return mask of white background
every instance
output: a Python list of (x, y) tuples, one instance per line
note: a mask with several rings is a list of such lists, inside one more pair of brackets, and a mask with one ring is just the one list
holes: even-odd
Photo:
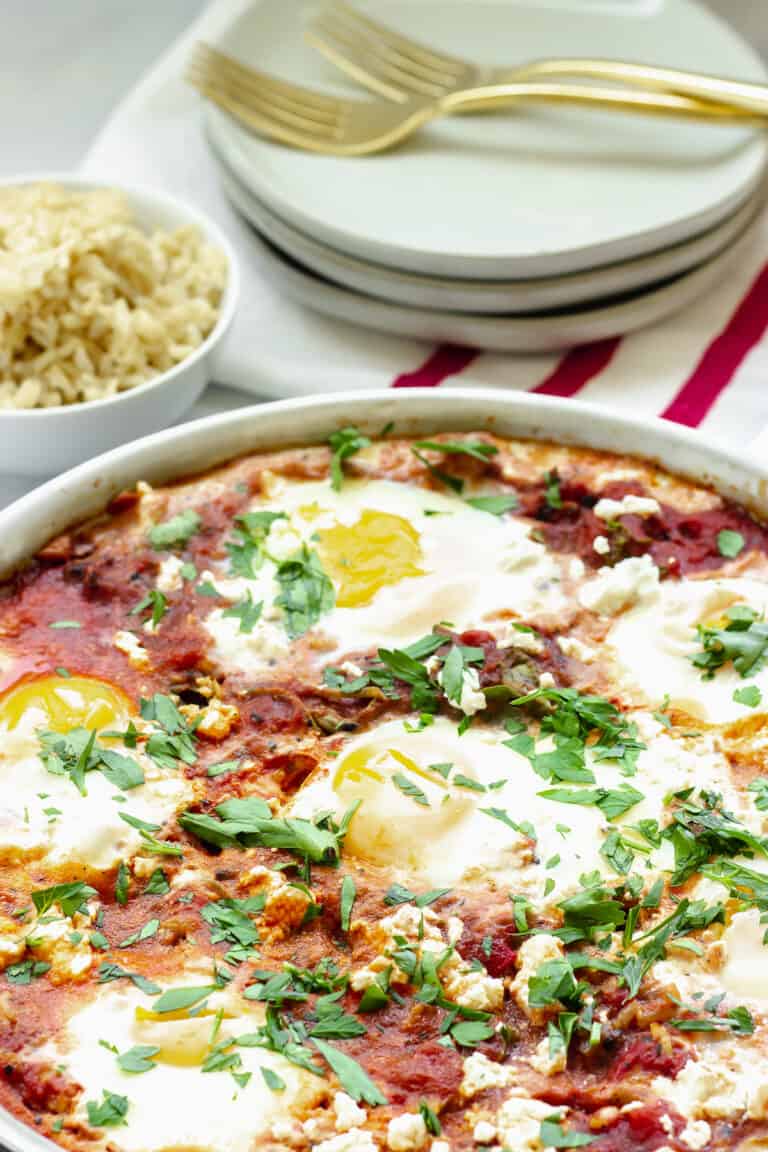
[[(90, 141), (116, 102), (204, 5), (204, 0), (0, 0), (0, 176), (24, 171), (65, 169), (76, 166)], [(759, 46), (768, 58), (768, 23), (765, 0), (708, 0), (709, 4)]]

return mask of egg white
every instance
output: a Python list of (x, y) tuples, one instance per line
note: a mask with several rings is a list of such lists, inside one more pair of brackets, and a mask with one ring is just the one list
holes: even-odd
[[(473, 508), (459, 497), (389, 481), (348, 481), (335, 493), (328, 482), (277, 482), (267, 503), (252, 506), (285, 512), (288, 519), (273, 523), (265, 552), (280, 561), (306, 543), (311, 548), (316, 533), (337, 525), (354, 526), (366, 510), (393, 514), (408, 522), (418, 534), (423, 575), (411, 575), (379, 588), (369, 603), (351, 607), (336, 606), (319, 620), (312, 633), (314, 646), (329, 658), (351, 651), (363, 651), (380, 646), (404, 647), (429, 632), (437, 623), (448, 622), (458, 630), (475, 627), (499, 628), (510, 613), (522, 618), (555, 613), (564, 606), (559, 561), (531, 538), (529, 526), (515, 518), (501, 518)], [(230, 578), (225, 567), (208, 574), (225, 599), (235, 602), (250, 594), (254, 602), (264, 603), (262, 618), (250, 634), (241, 633), (238, 620), (225, 617), (219, 608), (211, 612), (204, 623), (214, 642), (214, 653), (222, 665), (251, 672), (272, 665), (287, 655), (288, 643), (280, 609), (273, 606), (280, 590), (275, 578), (275, 565), (268, 559), (253, 579)]]
[[(31, 1055), (64, 1066), (66, 1074), (82, 1086), (74, 1117), (87, 1123), (86, 1101), (100, 1101), (104, 1090), (129, 1098), (129, 1106), (123, 1127), (105, 1130), (125, 1152), (183, 1148), (221, 1152), (251, 1152), (254, 1140), (267, 1132), (273, 1122), (315, 1102), (327, 1089), (327, 1082), (291, 1064), (284, 1057), (261, 1048), (239, 1047), (243, 1071), (252, 1073), (246, 1085), (241, 1088), (226, 1070), (203, 1073), (200, 1067), (210, 1047), (217, 1010), (225, 1012), (214, 1043), (255, 1031), (264, 1022), (264, 1009), (245, 1001), (225, 988), (209, 996), (207, 1004), (210, 1014), (181, 1020), (139, 1021), (135, 1010), (152, 1008), (152, 1000), (137, 989), (122, 983), (107, 985), (92, 1001), (69, 1017), (64, 1034)], [(139, 1044), (161, 1048), (154, 1069), (135, 1075), (121, 1070), (114, 1055), (99, 1042), (103, 1041), (123, 1052)], [(274, 1071), (286, 1085), (282, 1092), (273, 1092), (266, 1084), (260, 1068)], [(210, 981), (210, 972), (174, 981), (172, 986), (201, 985)], [(164, 1062), (166, 1052), (177, 1063)]]
[(87, 772), (85, 781), (86, 795), (81, 794), (69, 777), (49, 773), (40, 757), (40, 744), (36, 732), (47, 727), (43, 709), (32, 707), (26, 709), (17, 726), (9, 731), (0, 724), (0, 856), (6, 859), (22, 859), (28, 854), (45, 858), (49, 864), (84, 863), (96, 870), (105, 870), (139, 850), (142, 842), (139, 832), (119, 818), (121, 810), (149, 823), (161, 825), (182, 805), (189, 802), (193, 794), (192, 786), (180, 773), (163, 770), (137, 749), (125, 752), (141, 764), (145, 778), (144, 784), (122, 793), (98, 771)]
[(752, 714), (754, 710), (733, 700), (734, 691), (747, 685), (755, 685), (760, 689), (768, 708), (768, 666), (753, 676), (742, 678), (730, 664), (717, 670), (712, 679), (704, 679), (689, 657), (703, 648), (695, 633), (697, 624), (710, 622), (721, 616), (731, 603), (744, 603), (762, 614), (768, 606), (768, 584), (751, 578), (733, 579), (687, 579), (661, 582), (652, 597), (643, 600), (616, 620), (608, 634), (604, 651), (613, 667), (619, 688), (625, 694), (658, 706), (667, 695), (672, 705), (710, 723), (726, 723)]
[[(537, 774), (527, 759), (504, 745), (505, 733), (476, 724), (459, 737), (456, 725), (442, 716), (421, 731), (414, 731), (412, 721), (391, 720), (347, 742), (336, 759), (320, 766), (291, 801), (289, 814), (307, 816), (330, 810), (340, 816), (357, 800), (363, 801), (351, 822), (344, 853), (390, 869), (401, 883), (431, 887), (493, 883), (548, 906), (579, 890), (581, 874), (595, 870), (616, 882), (617, 876), (600, 850), (610, 829), (663, 815), (663, 800), (669, 791), (690, 786), (719, 789), (740, 818), (751, 819), (737, 793), (727, 785), (727, 764), (708, 740), (685, 742), (671, 738), (650, 716), (643, 715), (643, 734), (647, 747), (638, 757), (637, 775), (628, 780), (611, 761), (596, 762), (588, 752), (587, 759), (599, 786), (616, 789), (629, 782), (644, 797), (619, 820), (609, 823), (599, 808), (565, 803), (539, 795), (554, 785)], [(532, 851), (526, 836), (481, 809), (501, 809), (516, 823), (530, 822), (538, 836)], [(649, 878), (673, 867), (671, 848), (666, 842), (649, 856)], [(403, 793), (391, 777), (399, 772), (423, 790), (428, 806)], [(488, 789), (477, 791), (451, 783), (458, 772)], [(446, 782), (428, 766), (447, 763), (455, 765)], [(362, 763), (382, 777), (377, 781), (359, 770)], [(538, 750), (545, 751), (549, 745), (542, 740)], [(751, 824), (760, 824), (753, 813)]]

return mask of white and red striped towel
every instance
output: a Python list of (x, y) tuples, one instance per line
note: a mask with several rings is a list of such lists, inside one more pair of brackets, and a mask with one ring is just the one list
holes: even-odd
[[(225, 202), (202, 137), (198, 100), (180, 79), (191, 42), (200, 39), (214, 40), (250, 0), (214, 0), (200, 19), (139, 84), (113, 115), (86, 158), (85, 170), (116, 179), (158, 185), (194, 201), (216, 218), (230, 235), (242, 260), (243, 294), (238, 316), (217, 370), (217, 382), (263, 397), (307, 394), (339, 389), (381, 386), (406, 387), (481, 383), (597, 402), (624, 411), (655, 414), (746, 444), (768, 421), (768, 219), (748, 256), (704, 299), (662, 323), (628, 337), (586, 345), (565, 354), (516, 357), (445, 346), (434, 349), (413, 340), (379, 334), (323, 318), (281, 297), (268, 281), (246, 227)], [(228, 407), (239, 401), (232, 392), (212, 391), (206, 398), (205, 409)]]

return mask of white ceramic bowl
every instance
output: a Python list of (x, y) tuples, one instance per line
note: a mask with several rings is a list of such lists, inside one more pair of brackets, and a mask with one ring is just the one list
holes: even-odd
[(194, 223), (211, 244), (225, 252), (228, 266), (228, 278), (217, 323), (205, 341), (186, 359), (169, 370), (117, 396), (57, 408), (0, 410), (0, 471), (28, 476), (51, 476), (98, 454), (174, 423), (194, 404), (211, 378), (215, 351), (233, 319), (239, 292), (239, 270), (231, 245), (215, 223), (191, 206), (163, 192), (90, 177), (53, 173), (35, 173), (0, 181), (0, 186), (23, 185), (46, 180), (73, 189), (114, 187), (125, 193), (141, 227), (171, 229)]

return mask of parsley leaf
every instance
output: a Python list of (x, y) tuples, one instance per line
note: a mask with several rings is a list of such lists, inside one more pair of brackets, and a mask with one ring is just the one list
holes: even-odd
[(264, 549), (267, 537), (274, 521), (287, 518), (285, 512), (273, 512), (269, 510), (261, 510), (246, 513), (235, 518), (235, 539), (227, 541), (226, 547), (230, 560), (230, 571), (233, 575), (251, 578), (256, 575), (264, 560)]
[(239, 633), (246, 634), (251, 634), (255, 625), (262, 616), (263, 602), (254, 602), (249, 589), (244, 599), (238, 603), (226, 609), (222, 613), (223, 618), (234, 618), (239, 620)]
[(450, 1034), (457, 1045), (464, 1047), (473, 1047), (490, 1038), (496, 1033), (493, 1025), (484, 1021), (463, 1020), (451, 1025)]
[(157, 1066), (153, 1058), (161, 1051), (159, 1047), (144, 1045), (137, 1045), (117, 1056), (117, 1063), (124, 1072), (132, 1074), (139, 1074), (147, 1072)]
[(356, 426), (347, 426), (333, 433), (329, 438), (329, 443), (332, 453), (330, 466), (331, 482), (332, 487), (336, 492), (341, 489), (343, 481), (343, 462), (350, 457), (371, 444), (370, 439), (361, 433)]
[(539, 1139), (544, 1147), (561, 1148), (573, 1148), (585, 1146), (595, 1141), (599, 1137), (587, 1133), (566, 1131), (561, 1124), (560, 1115), (556, 1113), (541, 1121)]
[(435, 441), (427, 440), (415, 442), (414, 447), (420, 450), (430, 450), (449, 455), (466, 455), (478, 460), (485, 462), (491, 457), (498, 454), (499, 449), (494, 445), (480, 440), (475, 441), (467, 439), (460, 441)]
[(545, 491), (545, 501), (548, 507), (555, 510), (562, 508), (561, 481), (557, 470), (553, 470), (546, 473), (544, 477)]
[(226, 799), (216, 807), (216, 817), (188, 811), (178, 818), (180, 825), (203, 840), (220, 847), (234, 845), (245, 847), (257, 845), (283, 849), (314, 863), (336, 864), (339, 860), (345, 825), (333, 828), (327, 818), (314, 822), (301, 818), (274, 818), (268, 804), (256, 797)]
[(556, 787), (541, 791), (538, 795), (544, 798), (558, 802), (584, 806), (597, 806), (604, 814), (608, 820), (614, 820), (644, 799), (643, 793), (628, 785), (623, 785), (618, 789), (594, 788), (573, 789)]
[(703, 679), (712, 679), (718, 669), (730, 662), (743, 679), (754, 675), (763, 667), (768, 649), (768, 622), (760, 619), (754, 610), (745, 605), (733, 605), (724, 612), (728, 622), (724, 628), (712, 628), (701, 625), (696, 629), (704, 650), (690, 657), (692, 664), (702, 670)]
[(478, 510), (483, 511), (499, 517), (518, 507), (518, 498), (514, 493), (505, 494), (481, 496), (466, 499), (466, 503)]
[(371, 1106), (384, 1105), (387, 1100), (360, 1065), (348, 1055), (317, 1037), (313, 1037), (312, 1041), (337, 1077), (343, 1090), (347, 1092), (356, 1103), (363, 1101)]
[(345, 875), (342, 881), (340, 900), (340, 924), (342, 931), (347, 932), (349, 931), (352, 910), (356, 896), (356, 885), (354, 879), (351, 875)]
[(153, 630), (156, 629), (167, 611), (167, 599), (163, 593), (157, 589), (151, 589), (143, 599), (130, 610), (130, 615), (138, 615), (144, 613), (147, 609), (151, 609), (151, 626)]
[(108, 1092), (105, 1088), (101, 1101), (87, 1101), (86, 1106), (89, 1125), (96, 1127), (114, 1127), (121, 1126), (126, 1123), (125, 1118), (129, 1108), (129, 1101), (127, 1097)]
[(724, 529), (717, 533), (717, 544), (720, 555), (727, 558), (734, 558), (738, 556), (745, 546), (745, 541), (741, 533), (728, 529)]
[(755, 685), (749, 685), (734, 690), (732, 699), (735, 702), (751, 708), (758, 707), (762, 702), (762, 694), (760, 688)]
[(302, 636), (327, 612), (333, 608), (335, 601), (334, 587), (323, 568), (318, 554), (305, 545), (293, 556), (280, 562), (276, 572), (276, 579), (282, 591), (274, 603), (283, 609), (287, 634), (291, 640)]
[(398, 772), (392, 774), (391, 779), (393, 784), (405, 795), (414, 800), (414, 802), (422, 806), (430, 806), (426, 794), (416, 783), (403, 773)]
[(199, 515), (190, 508), (164, 522), (151, 527), (149, 534), (150, 542), (153, 548), (158, 551), (184, 548), (192, 536), (198, 532), (201, 526), (201, 520)]
[(97, 894), (94, 888), (80, 881), (56, 885), (31, 892), (32, 900), (39, 917), (43, 915), (51, 909), (57, 903), (64, 916), (71, 917), (81, 908), (86, 901)]

